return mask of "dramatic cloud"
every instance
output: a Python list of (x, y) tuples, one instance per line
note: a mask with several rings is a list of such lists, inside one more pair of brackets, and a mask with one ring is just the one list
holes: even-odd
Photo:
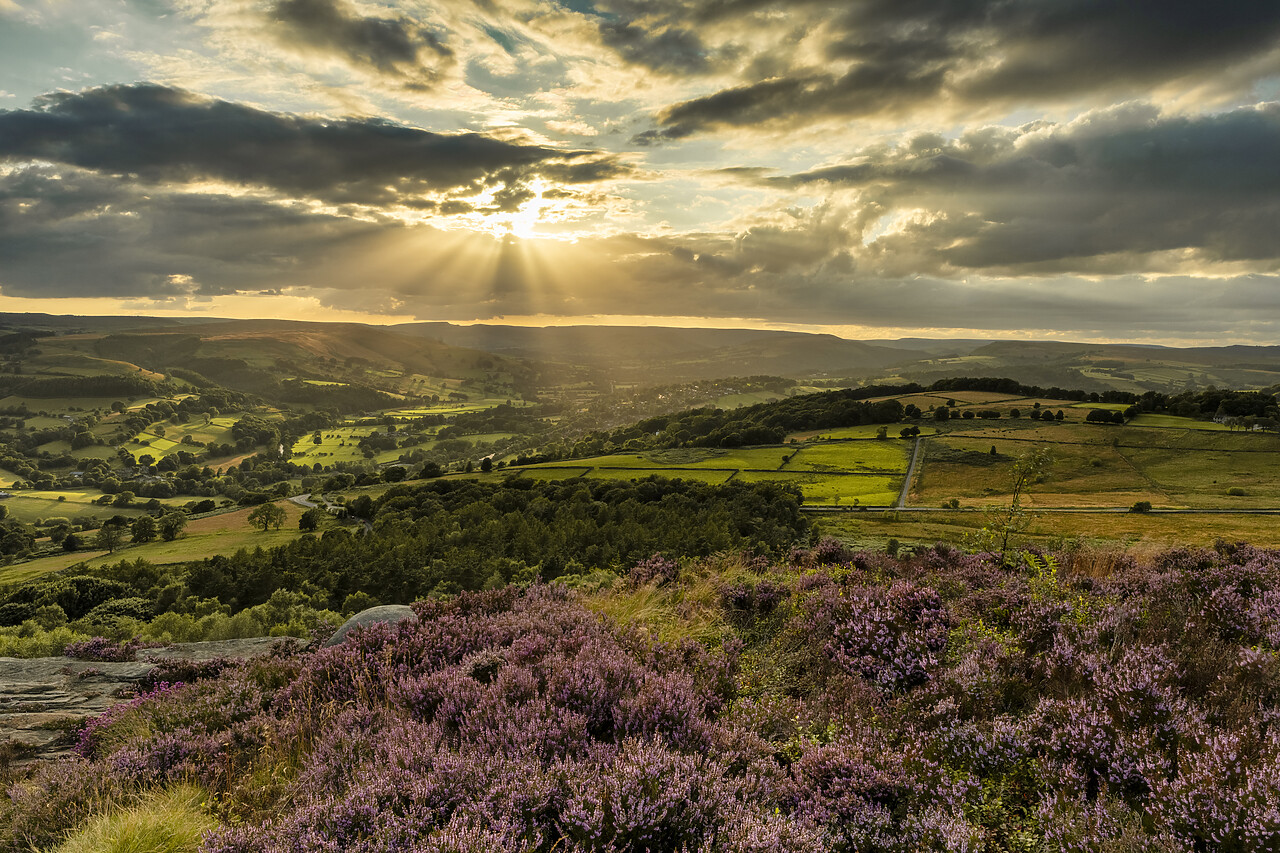
[(891, 150), (870, 153), (853, 163), (818, 169), (774, 182), (792, 187), (817, 184), (858, 189), (860, 198), (880, 217), (907, 210), (918, 214), (888, 235), (866, 234), (865, 259), (900, 268), (906, 257), (917, 272), (980, 268), (1006, 274), (1101, 271), (1089, 261), (1106, 255), (1112, 272), (1142, 271), (1149, 262), (1140, 255), (1194, 249), (1196, 261), (1267, 261), (1272, 267), (1280, 257), (1280, 162), (1272, 155), (1280, 149), (1280, 103), (1201, 117), (1161, 116), (1151, 106), (1135, 105), (1087, 114), (1068, 125), (979, 130), (951, 142), (928, 134)]
[[(710, 130), (879, 115), (900, 117), (921, 109), (951, 111), (1106, 93), (1142, 94), (1177, 82), (1189, 87), (1247, 89), (1261, 76), (1280, 72), (1280, 5), (1260, 0), (1207, 4), (1193, 0), (1135, 0), (1119, 3), (1100, 0), (961, 0), (947, 3), (910, 0), (861, 0), (855, 3), (773, 6), (779, 15), (808, 16), (819, 35), (814, 40), (822, 55), (793, 54), (783, 62), (755, 60), (735, 85), (677, 103), (657, 113), (658, 127), (636, 137), (639, 142), (679, 139)], [(706, 3), (703, 10), (720, 18), (733, 11), (752, 11), (766, 3)]]
[(1056, 330), (1087, 336), (1280, 335), (1280, 248), (1280, 4), (1255, 0), (562, 0), (139, 0), (77, 5), (50, 0), (4, 16), (0, 49), (0, 286), (5, 295), (204, 301), (270, 291), (343, 309), (459, 320), (522, 316), (644, 315), (827, 326)]
[(304, 207), (214, 195), (151, 193), (129, 181), (73, 170), (29, 166), (0, 177), (0, 256), (6, 259), (0, 271), (0, 285), (7, 296), (72, 297), (100, 296), (157, 298), (207, 296), (287, 281), (341, 252), (353, 241), (395, 228), (311, 211)]
[(426, 90), (437, 83), (443, 71), (455, 63), (454, 52), (444, 44), (436, 33), (406, 18), (363, 17), (342, 3), (331, 0), (279, 0), (268, 14), (268, 19), (279, 28), (276, 35), (284, 44), (338, 57), (357, 69), (368, 70), (394, 79), (410, 89)]
[(134, 84), (46, 96), (34, 109), (0, 112), (0, 159), (53, 161), (106, 173), (133, 175), (151, 183), (214, 180), (338, 203), (417, 205), (433, 191), (511, 187), (543, 174), (562, 182), (594, 182), (621, 175), (626, 171), (612, 156), (507, 141), (477, 133), (440, 134), (377, 119), (317, 119), (270, 112), (160, 86)]

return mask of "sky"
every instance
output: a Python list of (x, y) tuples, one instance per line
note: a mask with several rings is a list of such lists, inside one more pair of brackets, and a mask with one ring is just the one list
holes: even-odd
[(417, 320), (535, 324), (594, 323), (797, 329), (868, 339), (909, 335), (1154, 342), (1178, 344), (1280, 343), (1280, 4), (1272, 0), (474, 0), (0, 0), (0, 311), (284, 318), (389, 323)]

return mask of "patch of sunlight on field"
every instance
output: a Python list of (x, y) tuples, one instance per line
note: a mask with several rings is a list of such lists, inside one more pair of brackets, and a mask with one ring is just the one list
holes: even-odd
[(905, 472), (914, 443), (895, 438), (894, 440), (832, 442), (806, 445), (794, 454), (783, 470), (802, 472)]
[(824, 475), (820, 473), (790, 473), (785, 472), (745, 472), (738, 475), (737, 480), (754, 483), (759, 482), (793, 485), (801, 489), (806, 505), (875, 506), (889, 506), (895, 504), (901, 491), (902, 477), (871, 475)]
[[(88, 549), (77, 552), (44, 557), (0, 569), (0, 583), (10, 580), (11, 573), (24, 579), (84, 563), (91, 568), (126, 560), (144, 559), (155, 564), (164, 564), (200, 560), (216, 554), (232, 555), (241, 548), (270, 547), (286, 544), (302, 535), (298, 525), (303, 508), (289, 500), (274, 502), (285, 510), (287, 518), (280, 529), (264, 532), (249, 525), (248, 517), (253, 507), (192, 520), (180, 537), (170, 542), (160, 540), (140, 545), (130, 545), (117, 549), (114, 554)], [(93, 533), (84, 534), (91, 544)]]

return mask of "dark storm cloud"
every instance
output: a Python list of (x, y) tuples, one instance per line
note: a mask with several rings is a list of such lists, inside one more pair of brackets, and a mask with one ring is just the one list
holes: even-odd
[(573, 4), (576, 11), (593, 19), (600, 42), (612, 50), (625, 62), (663, 74), (684, 76), (703, 74), (715, 70), (728, 55), (726, 51), (708, 45), (699, 31), (701, 23), (695, 16), (696, 7), (685, 0), (600, 0), (592, 3)]
[[(657, 127), (636, 137), (642, 143), (682, 138), (711, 129), (885, 114), (905, 114), (918, 107), (1005, 104), (1102, 92), (1142, 93), (1165, 82), (1180, 80), (1199, 85), (1249, 86), (1253, 79), (1227, 83), (1234, 69), (1275, 54), (1280, 43), (1280, 4), (1267, 0), (1204, 3), (1199, 0), (958, 0), (944, 4), (927, 0), (863, 0), (854, 3), (777, 5), (774, 9), (812, 15), (813, 26), (827, 28), (826, 57), (789, 56), (780, 70), (778, 57), (754, 63), (738, 85), (670, 106), (656, 115)], [(702, 13), (722, 19), (729, 14), (754, 12), (762, 3), (701, 3)], [(1280, 71), (1277, 61), (1254, 70), (1253, 76)], [(839, 73), (825, 70), (824, 61), (842, 63)], [(769, 72), (752, 76), (752, 66)]]
[(694, 31), (670, 24), (656, 30), (631, 22), (607, 21), (599, 24), (599, 33), (604, 44), (614, 50), (626, 61), (668, 74), (694, 74), (704, 72), (711, 67), (706, 46)]
[(305, 274), (354, 241), (398, 228), (391, 223), (374, 224), (310, 211), (297, 206), (203, 194), (152, 193), (130, 181), (81, 171), (27, 166), (0, 179), (0, 287), (6, 295), (34, 297), (161, 297), (224, 293), (248, 286), (290, 283), (294, 275)]
[(336, 0), (280, 0), (269, 12), (269, 19), (282, 30), (275, 34), (286, 43), (338, 56), (351, 65), (398, 79), (408, 88), (427, 88), (438, 80), (442, 70), (454, 64), (454, 53), (435, 33), (405, 18), (363, 17)]
[(151, 183), (188, 182), (212, 179), (339, 203), (384, 204), (413, 200), (422, 193), (510, 185), (544, 173), (563, 181), (591, 182), (621, 175), (626, 170), (613, 158), (594, 152), (515, 143), (476, 133), (438, 134), (378, 119), (318, 119), (265, 111), (226, 101), (202, 98), (182, 90), (153, 85), (121, 86), (45, 96), (33, 109), (0, 112), (0, 159), (53, 161), (114, 175), (132, 175)]
[(814, 184), (853, 187), (880, 211), (923, 209), (932, 216), (895, 233), (873, 239), (865, 256), (879, 256), (884, 263), (917, 265), (919, 271), (953, 268), (998, 270), (1011, 273), (1100, 272), (1096, 258), (1110, 255), (1105, 272), (1140, 272), (1144, 254), (1191, 249), (1206, 261), (1280, 261), (1280, 159), (1280, 104), (1207, 116), (1160, 117), (1149, 107), (1130, 106), (1091, 114), (1063, 127), (982, 130), (953, 141), (923, 135), (896, 149), (871, 153), (855, 163), (824, 168), (786, 178), (764, 179), (766, 183), (794, 187)]

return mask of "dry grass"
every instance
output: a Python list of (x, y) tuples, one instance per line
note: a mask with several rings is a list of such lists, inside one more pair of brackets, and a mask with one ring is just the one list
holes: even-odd
[(192, 785), (180, 785), (169, 789), (151, 793), (136, 803), (113, 810), (94, 818), (70, 836), (56, 849), (56, 853), (185, 853), (198, 851), (204, 833), (217, 827), (218, 823), (205, 809), (205, 791)]

